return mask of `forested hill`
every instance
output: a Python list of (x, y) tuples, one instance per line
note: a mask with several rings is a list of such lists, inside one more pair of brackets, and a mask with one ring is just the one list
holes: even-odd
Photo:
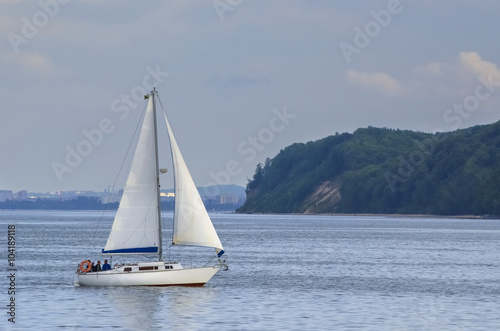
[(489, 125), (477, 126), (452, 132), (433, 134), (401, 130), (385, 129), (369, 127), (357, 130), (353, 133), (336, 134), (314, 142), (291, 144), (272, 159), (267, 159), (264, 165), (259, 164), (253, 178), (247, 185), (247, 202), (236, 212), (245, 213), (380, 213), (458, 215), (482, 215), (489, 214), (500, 215), (500, 122)]

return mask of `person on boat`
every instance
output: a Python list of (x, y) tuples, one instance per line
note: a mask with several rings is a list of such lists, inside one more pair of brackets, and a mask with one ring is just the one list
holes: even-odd
[(92, 262), (91, 265), (91, 270), (89, 271), (94, 272), (96, 271), (96, 267), (94, 262)]
[(96, 272), (102, 271), (101, 262), (102, 261), (97, 261), (97, 265), (95, 266), (96, 268)]
[(102, 267), (102, 271), (111, 270), (111, 267), (107, 260), (104, 260), (104, 263)]

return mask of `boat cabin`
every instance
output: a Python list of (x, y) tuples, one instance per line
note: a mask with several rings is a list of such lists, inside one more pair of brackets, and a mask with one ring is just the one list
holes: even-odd
[(130, 272), (152, 271), (161, 270), (170, 270), (183, 269), (179, 263), (175, 262), (145, 262), (147, 263), (129, 264), (115, 265), (113, 270), (117, 271)]

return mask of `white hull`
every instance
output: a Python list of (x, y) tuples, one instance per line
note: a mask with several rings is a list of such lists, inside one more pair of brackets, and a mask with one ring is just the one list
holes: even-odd
[[(137, 265), (131, 266), (123, 266), (107, 271), (85, 273), (78, 271), (75, 277), (75, 286), (202, 286), (212, 278), (220, 269), (220, 265), (196, 268), (189, 268), (183, 269), (180, 265), (176, 264), (174, 269), (155, 270), (139, 271)], [(125, 271), (125, 269), (132, 269), (132, 271)]]

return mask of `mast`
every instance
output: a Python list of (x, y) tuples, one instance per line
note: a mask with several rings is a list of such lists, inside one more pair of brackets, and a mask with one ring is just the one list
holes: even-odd
[(155, 153), (155, 160), (156, 160), (155, 164), (157, 185), (157, 193), (158, 223), (159, 243), (158, 247), (159, 261), (162, 261), (162, 240), (161, 217), (161, 208), (160, 185), (160, 178), (159, 163), (158, 140), (157, 129), (156, 106), (156, 102), (155, 97), (157, 92), (156, 92), (155, 88), (151, 92), (153, 107), (154, 129)]

